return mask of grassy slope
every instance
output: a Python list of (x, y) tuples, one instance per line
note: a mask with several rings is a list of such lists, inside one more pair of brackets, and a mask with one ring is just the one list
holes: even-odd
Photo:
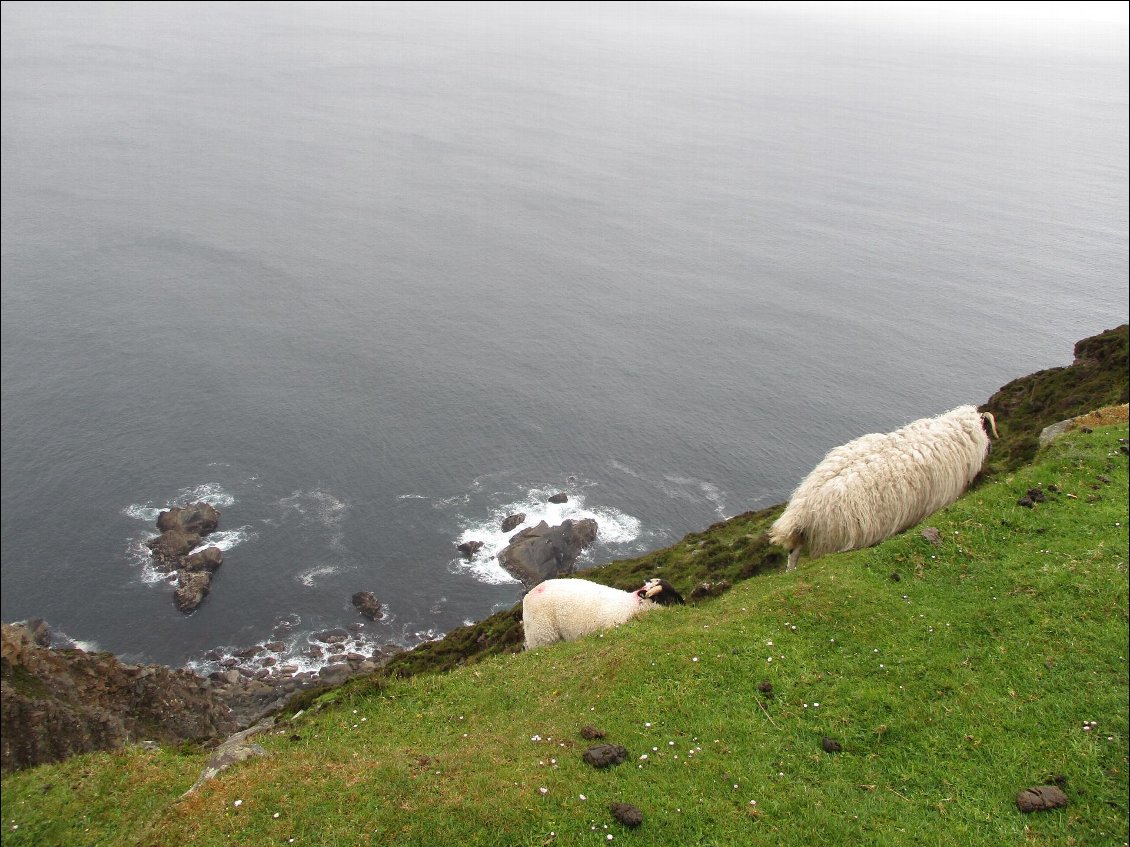
[[(794, 575), (773, 570), (702, 606), (659, 611), (608, 634), (527, 654), (499, 654), (452, 673), (353, 683), (263, 741), (272, 756), (231, 770), (183, 805), (174, 801), (203, 767), (204, 756), (136, 750), (88, 756), (4, 778), (4, 844), (572, 845), (631, 844), (1121, 845), (1127, 842), (1127, 517), (1127, 459), (1117, 448), (1126, 424), (1067, 436), (1028, 467), (999, 473), (927, 522), (941, 531), (943, 543), (935, 549), (914, 530), (869, 550), (805, 561)], [(758, 518), (744, 518), (654, 555), (731, 560)], [(1014, 793), (1055, 773), (1067, 776), (1068, 809), (1024, 817), (1013, 806)], [(598, 725), (633, 754), (629, 762), (603, 772), (582, 763), (579, 728)], [(645, 815), (643, 827), (629, 831), (611, 819), (606, 806), (613, 801), (633, 802)], [(1062, 491), (1030, 511), (1015, 504), (1027, 488), (1055, 483)], [(825, 734), (843, 742), (844, 753), (826, 754), (819, 743)], [(772, 699), (757, 692), (761, 679), (774, 684)]]

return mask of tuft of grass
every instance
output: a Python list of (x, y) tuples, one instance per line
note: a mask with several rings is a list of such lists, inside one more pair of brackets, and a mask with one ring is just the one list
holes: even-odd
[[(315, 709), (259, 738), (269, 754), (226, 772), (183, 803), (176, 799), (195, 779), (206, 758), (136, 750), (89, 756), (4, 777), (4, 843), (9, 844), (264, 845), (737, 845), (1122, 845), (1127, 842), (1128, 680), (1127, 460), (1118, 445), (1129, 433), (1123, 425), (1067, 435), (1018, 471), (998, 473), (926, 523), (939, 532), (936, 546), (915, 528), (874, 548), (805, 562), (792, 574), (771, 566), (707, 604), (658, 610), (610, 632), (528, 653), (499, 653), (448, 673), (360, 681), (323, 696)], [(758, 556), (762, 517), (746, 516), (661, 552), (623, 565), (625, 579), (641, 566), (660, 572), (680, 559), (706, 563), (693, 580), (748, 566)], [(1022, 815), (1013, 804), (1017, 791), (1062, 775), (1071, 805), (1055, 812)], [(622, 765), (597, 771), (582, 761), (584, 725), (596, 725), (631, 754)], [(643, 811), (643, 825), (629, 831), (608, 813), (613, 802), (629, 802)], [(1028, 509), (1016, 501), (1037, 486), (1046, 498)], [(823, 749), (825, 736), (842, 745), (836, 754)]]

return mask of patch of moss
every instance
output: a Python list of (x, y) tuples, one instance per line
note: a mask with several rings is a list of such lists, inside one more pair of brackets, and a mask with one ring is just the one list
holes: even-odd
[(0, 663), (0, 677), (11, 686), (15, 692), (30, 699), (43, 700), (52, 696), (50, 691), (42, 680), (32, 674), (21, 665), (13, 665), (3, 659)]

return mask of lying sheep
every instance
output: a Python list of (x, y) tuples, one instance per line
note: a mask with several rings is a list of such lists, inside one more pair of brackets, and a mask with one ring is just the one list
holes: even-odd
[(526, 650), (562, 641), (571, 641), (593, 632), (620, 624), (659, 605), (684, 604), (684, 599), (670, 584), (661, 579), (650, 579), (639, 590), (628, 592), (581, 579), (552, 579), (541, 582), (527, 593), (523, 600), (523, 620)]
[(990, 450), (989, 433), (998, 438), (994, 416), (967, 404), (933, 418), (919, 419), (891, 433), (866, 435), (830, 451), (794, 491), (785, 510), (769, 530), (770, 541), (789, 549), (788, 570), (795, 569), (802, 547), (811, 558), (871, 546), (913, 525), (956, 500), (981, 469)]

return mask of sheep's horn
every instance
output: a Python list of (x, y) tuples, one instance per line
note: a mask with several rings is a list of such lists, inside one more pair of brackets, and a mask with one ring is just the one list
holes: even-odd
[(999, 436), (995, 421), (995, 416), (989, 412), (985, 412), (981, 414), (982, 419), (988, 421), (991, 429), (992, 436), (995, 438), (999, 438)]
[(663, 591), (663, 586), (661, 582), (653, 579), (648, 581), (641, 590), (643, 591), (643, 597), (650, 598), (655, 596)]

